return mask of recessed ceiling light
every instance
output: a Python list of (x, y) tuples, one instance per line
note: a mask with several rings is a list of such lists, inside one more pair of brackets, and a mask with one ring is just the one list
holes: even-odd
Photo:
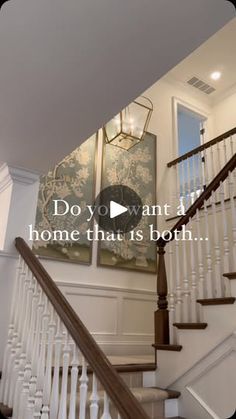
[(222, 72), (216, 71), (212, 73), (210, 77), (211, 77), (212, 80), (216, 81), (220, 79), (222, 74), (220, 73)]

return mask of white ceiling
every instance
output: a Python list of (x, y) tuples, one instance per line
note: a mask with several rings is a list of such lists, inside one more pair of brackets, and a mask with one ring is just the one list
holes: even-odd
[[(227, 94), (236, 84), (236, 18), (233, 18), (224, 28), (219, 31), (168, 73), (167, 77), (171, 77), (180, 82), (186, 83), (191, 77), (195, 76), (206, 83), (214, 87), (217, 90), (208, 97), (214, 101), (220, 100), (223, 94)], [(221, 79), (217, 81), (213, 81), (210, 76), (213, 71), (220, 71), (222, 75)], [(203, 92), (199, 94), (206, 96)], [(194, 89), (193, 87), (189, 87), (190, 89)]]
[(43, 171), (60, 159), (93, 133), (122, 108), (145, 90), (231, 19), (235, 13), (233, 6), (224, 0), (66, 0), (12, 0), (4, 4), (0, 16), (0, 160), (16, 165)]

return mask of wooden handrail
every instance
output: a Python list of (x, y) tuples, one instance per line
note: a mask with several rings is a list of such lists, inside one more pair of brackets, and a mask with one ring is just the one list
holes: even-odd
[(69, 303), (63, 295), (38, 259), (22, 238), (18, 237), (15, 241), (15, 246), (30, 270), (38, 282), (71, 336), (92, 369), (108, 395), (114, 404), (123, 419), (148, 419), (147, 415), (140, 404), (109, 361), (76, 313), (72, 308)]
[(197, 154), (202, 151), (203, 151), (212, 146), (236, 134), (236, 127), (232, 129), (209, 141), (198, 147), (194, 149), (175, 159), (167, 164), (167, 167), (171, 167), (174, 166), (182, 161), (183, 161), (192, 156)]
[(202, 207), (204, 205), (204, 201), (208, 200), (213, 192), (217, 190), (222, 182), (227, 178), (228, 174), (236, 168), (236, 152), (233, 157), (229, 160), (223, 168), (218, 174), (210, 183), (194, 203), (190, 206), (185, 215), (184, 215), (178, 220), (170, 231), (171, 232), (166, 239), (160, 238), (157, 242), (159, 258), (158, 265), (157, 290), (158, 299), (157, 304), (158, 308), (155, 314), (155, 345), (169, 345), (169, 321), (168, 302), (167, 298), (168, 294), (168, 285), (165, 266), (165, 246), (174, 239), (176, 231), (180, 233), (183, 228), (194, 216)]

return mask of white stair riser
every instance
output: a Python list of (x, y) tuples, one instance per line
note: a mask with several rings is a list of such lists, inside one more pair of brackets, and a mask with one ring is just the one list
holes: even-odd
[[(158, 366), (157, 375), (157, 382), (158, 386), (166, 388), (170, 386), (192, 367), (195, 363), (199, 361), (232, 333), (236, 328), (236, 304), (225, 305), (205, 306), (201, 307), (202, 315), (204, 322), (208, 323), (208, 327), (203, 330), (178, 330), (177, 333), (178, 343), (183, 346), (182, 352), (177, 352), (157, 351), (157, 362)], [(230, 281), (231, 293), (232, 296), (236, 295), (236, 280)]]

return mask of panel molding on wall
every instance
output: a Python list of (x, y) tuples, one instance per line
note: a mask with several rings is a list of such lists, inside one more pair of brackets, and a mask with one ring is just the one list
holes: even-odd
[(200, 418), (205, 419), (211, 418), (220, 419), (223, 417), (231, 417), (236, 408), (235, 394), (236, 380), (236, 376), (235, 372), (236, 366), (236, 333), (233, 333), (200, 361), (187, 373), (179, 380), (175, 384), (175, 388), (181, 391), (182, 396), (181, 403), (181, 415), (187, 416), (191, 414), (192, 419)]
[(154, 341), (154, 312), (156, 308), (156, 296), (154, 292), (144, 290), (130, 289), (114, 286), (108, 286), (93, 284), (82, 284), (73, 282), (57, 281), (57, 284), (76, 312), (78, 313), (85, 325), (106, 353), (117, 355), (122, 354), (146, 354), (153, 353), (152, 345)]

